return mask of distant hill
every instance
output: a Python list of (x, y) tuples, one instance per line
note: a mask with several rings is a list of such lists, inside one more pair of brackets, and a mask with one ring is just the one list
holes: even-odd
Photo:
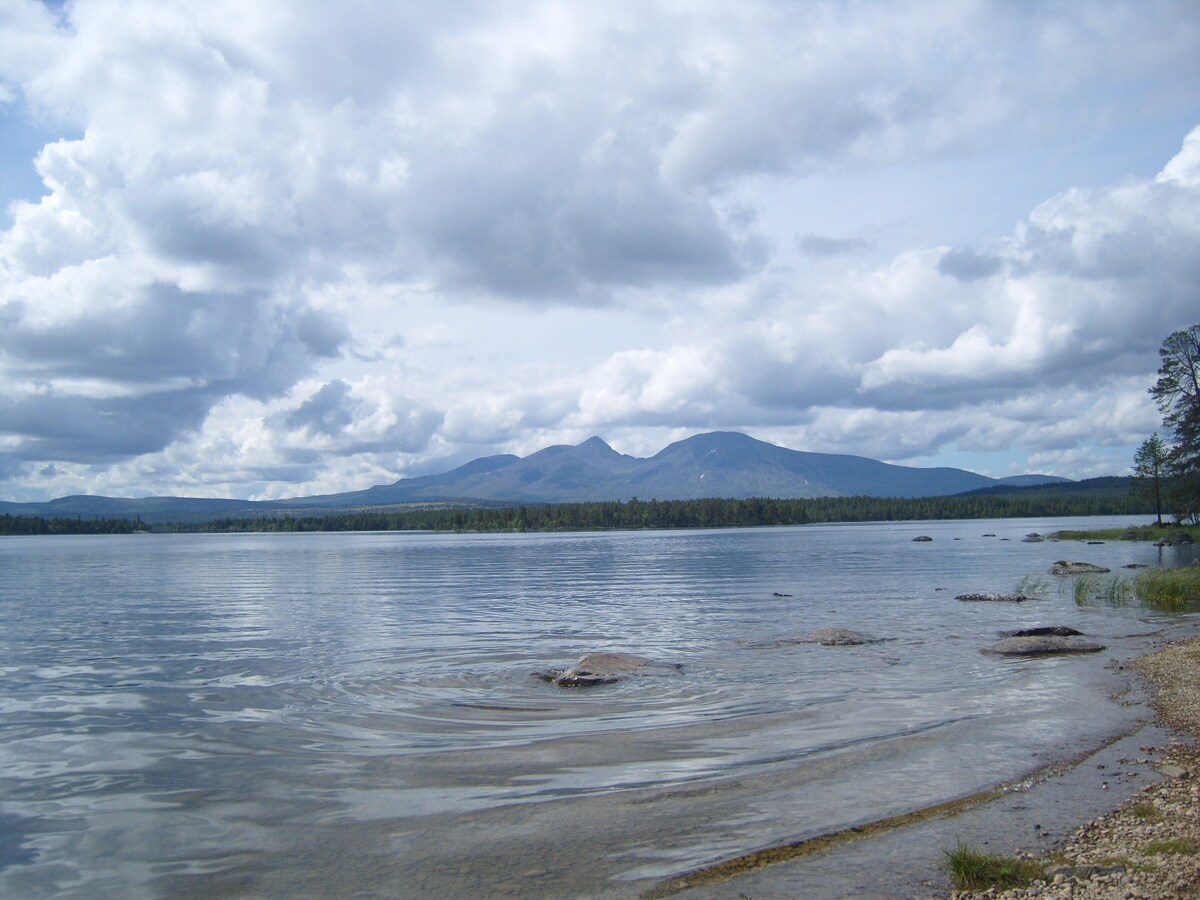
[(526, 456), (499, 455), (480, 458), (445, 473), (405, 479), (359, 491), (264, 502), (163, 497), (140, 499), (76, 496), (43, 503), (0, 503), (0, 514), (101, 518), (140, 516), (145, 522), (206, 521), (220, 517), (280, 515), (413, 504), (519, 503), (532, 504), (640, 499), (674, 500), (763, 497), (786, 499), (847, 496), (910, 498), (953, 495), (988, 489), (1022, 489), (1030, 486), (1070, 484), (1068, 479), (1036, 474), (998, 480), (954, 467), (922, 468), (893, 465), (862, 457), (790, 450), (734, 432), (712, 432), (673, 443), (649, 459), (620, 454), (597, 436), (575, 446), (555, 445)]
[(999, 484), (966, 492), (961, 496), (993, 496), (1034, 498), (1049, 497), (1101, 499), (1122, 499), (1128, 496), (1134, 482), (1133, 476), (1108, 476), (1074, 481), (1066, 480), (1051, 482), (1024, 483), (1024, 475), (1011, 479), (1000, 479)]

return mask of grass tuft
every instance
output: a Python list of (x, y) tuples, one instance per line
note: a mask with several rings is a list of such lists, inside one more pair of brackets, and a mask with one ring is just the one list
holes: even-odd
[(945, 851), (942, 867), (950, 876), (956, 888), (962, 890), (984, 890), (992, 888), (1008, 888), (1023, 887), (1045, 876), (1045, 869), (1036, 862), (983, 852), (959, 841), (955, 849)]
[(1131, 815), (1141, 820), (1148, 822), (1158, 821), (1162, 819), (1162, 814), (1151, 802), (1141, 801), (1131, 806), (1130, 811)]
[(1182, 838), (1151, 841), (1142, 846), (1142, 852), (1148, 855), (1163, 855), (1167, 854), (1182, 855), (1195, 855), (1200, 852), (1200, 846), (1193, 840)]

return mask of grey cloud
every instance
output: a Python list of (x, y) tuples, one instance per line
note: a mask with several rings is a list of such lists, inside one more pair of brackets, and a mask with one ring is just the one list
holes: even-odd
[(285, 390), (312, 367), (314, 355), (329, 355), (339, 345), (338, 328), (316, 313), (281, 309), (263, 296), (185, 293), (167, 284), (145, 288), (136, 301), (115, 307), (95, 306), (92, 311), (53, 324), (34, 319), (28, 307), (10, 306), (0, 341), (10, 376), (50, 383), (60, 379), (82, 379), (122, 386), (116, 397), (73, 396), (58, 389), (0, 406), (0, 432), (15, 435), (22, 441), (18, 452), (26, 459), (115, 460), (158, 450), (201, 424), (212, 405), (231, 393), (266, 399)]
[[(33, 378), (96, 378), (139, 385), (153, 384), (167, 379), (188, 379), (214, 390), (239, 391), (256, 397), (276, 393), (290, 386), (310, 366), (312, 350), (297, 333), (293, 311), (282, 309), (263, 295), (185, 293), (172, 285), (158, 284), (144, 289), (136, 300), (116, 307), (97, 304), (88, 312), (51, 324), (31, 321), (32, 311), (12, 316), (0, 342), (15, 370)], [(313, 340), (320, 332), (319, 317), (312, 313), (300, 313), (301, 330)]]
[(942, 273), (963, 282), (983, 280), (1000, 272), (1004, 264), (999, 257), (980, 253), (969, 248), (949, 249), (942, 256), (937, 265), (938, 270)]
[(743, 273), (742, 249), (703, 194), (687, 193), (665, 184), (659, 172), (655, 150), (640, 123), (629, 123), (611, 146), (596, 147), (607, 127), (624, 129), (626, 123), (605, 121), (601, 111), (586, 109), (564, 111), (520, 103), (498, 115), (470, 145), (444, 149), (414, 162), (408, 216), (431, 256), (445, 266), (450, 280), (512, 296), (569, 298), (589, 289), (633, 284), (722, 282)]
[(93, 463), (109, 463), (160, 450), (185, 431), (200, 426), (214, 398), (202, 390), (185, 390), (138, 398), (95, 399), (73, 396), (55, 396), (0, 402), (0, 432), (15, 436), (21, 441), (12, 455), (27, 461), (52, 460)]
[(351, 403), (351, 387), (343, 381), (337, 380), (323, 386), (315, 395), (285, 416), (284, 421), (288, 427), (305, 429), (313, 434), (318, 433), (333, 437), (339, 435), (345, 427), (354, 421)]

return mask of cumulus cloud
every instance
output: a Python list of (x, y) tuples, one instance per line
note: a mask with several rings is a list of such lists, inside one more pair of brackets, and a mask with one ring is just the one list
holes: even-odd
[[(705, 428), (747, 428), (819, 448), (918, 459), (953, 445), (1065, 453), (1088, 439), (1078, 423), (1115, 404), (1106, 426), (1129, 439), (1150, 408), (1130, 385), (1151, 371), (1160, 338), (1193, 320), (1199, 271), (1200, 130), (1140, 174), (1059, 185), (1025, 208), (1014, 232), (909, 244), (885, 260), (877, 235), (903, 233), (909, 209), (883, 209), (870, 221), (844, 221), (805, 198), (835, 196), (822, 177), (906, 176), (1013, 150), (1018, 158), (1196, 116), (1200, 97), (1200, 15), (1188, 2), (1108, 0), (1077, 10), (1003, 4), (716, 3), (695, 10), (667, 3), (361, 4), (353, 11), (309, 5), (83, 0), (60, 6), (17, 0), (0, 9), (0, 114), (51, 134), (33, 162), (42, 193), (11, 196), (0, 249), (0, 471), (17, 492), (160, 489), (269, 495), (364, 486), (480, 453), (602, 433), (622, 435), (631, 447)], [(1031, 397), (1052, 412), (1020, 418), (1012, 400)], [(796, 204), (764, 202), (776, 188)]]

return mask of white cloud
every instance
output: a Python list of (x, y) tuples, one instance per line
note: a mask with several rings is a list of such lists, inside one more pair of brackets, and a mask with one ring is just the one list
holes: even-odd
[[(909, 459), (1016, 447), (1073, 464), (1071, 450), (1109, 440), (1132, 442), (1154, 419), (1144, 391), (1162, 336), (1194, 321), (1200, 269), (1200, 128), (1178, 141), (1200, 118), (1200, 11), (1187, 2), (1103, 0), (1082, 10), (1006, 4), (709, 3), (361, 5), (354, 12), (317, 5), (80, 0), (57, 9), (27, 0), (0, 9), (0, 118), (19, 116), (54, 134), (36, 158), (45, 196), (15, 201), (0, 241), (0, 495), (89, 491), (283, 494), (354, 487), (485, 453), (601, 434), (640, 453), (699, 429), (742, 428), (804, 447)], [(1056, 187), (1025, 206), (1013, 231), (966, 239), (946, 218), (922, 226), (935, 240), (905, 236), (922, 195), (837, 196), (863, 180), (923, 185), (930, 210), (960, 207), (967, 181), (1040, 159)], [(1079, 148), (1100, 148), (1109, 168), (1065, 173), (1054, 160)]]

